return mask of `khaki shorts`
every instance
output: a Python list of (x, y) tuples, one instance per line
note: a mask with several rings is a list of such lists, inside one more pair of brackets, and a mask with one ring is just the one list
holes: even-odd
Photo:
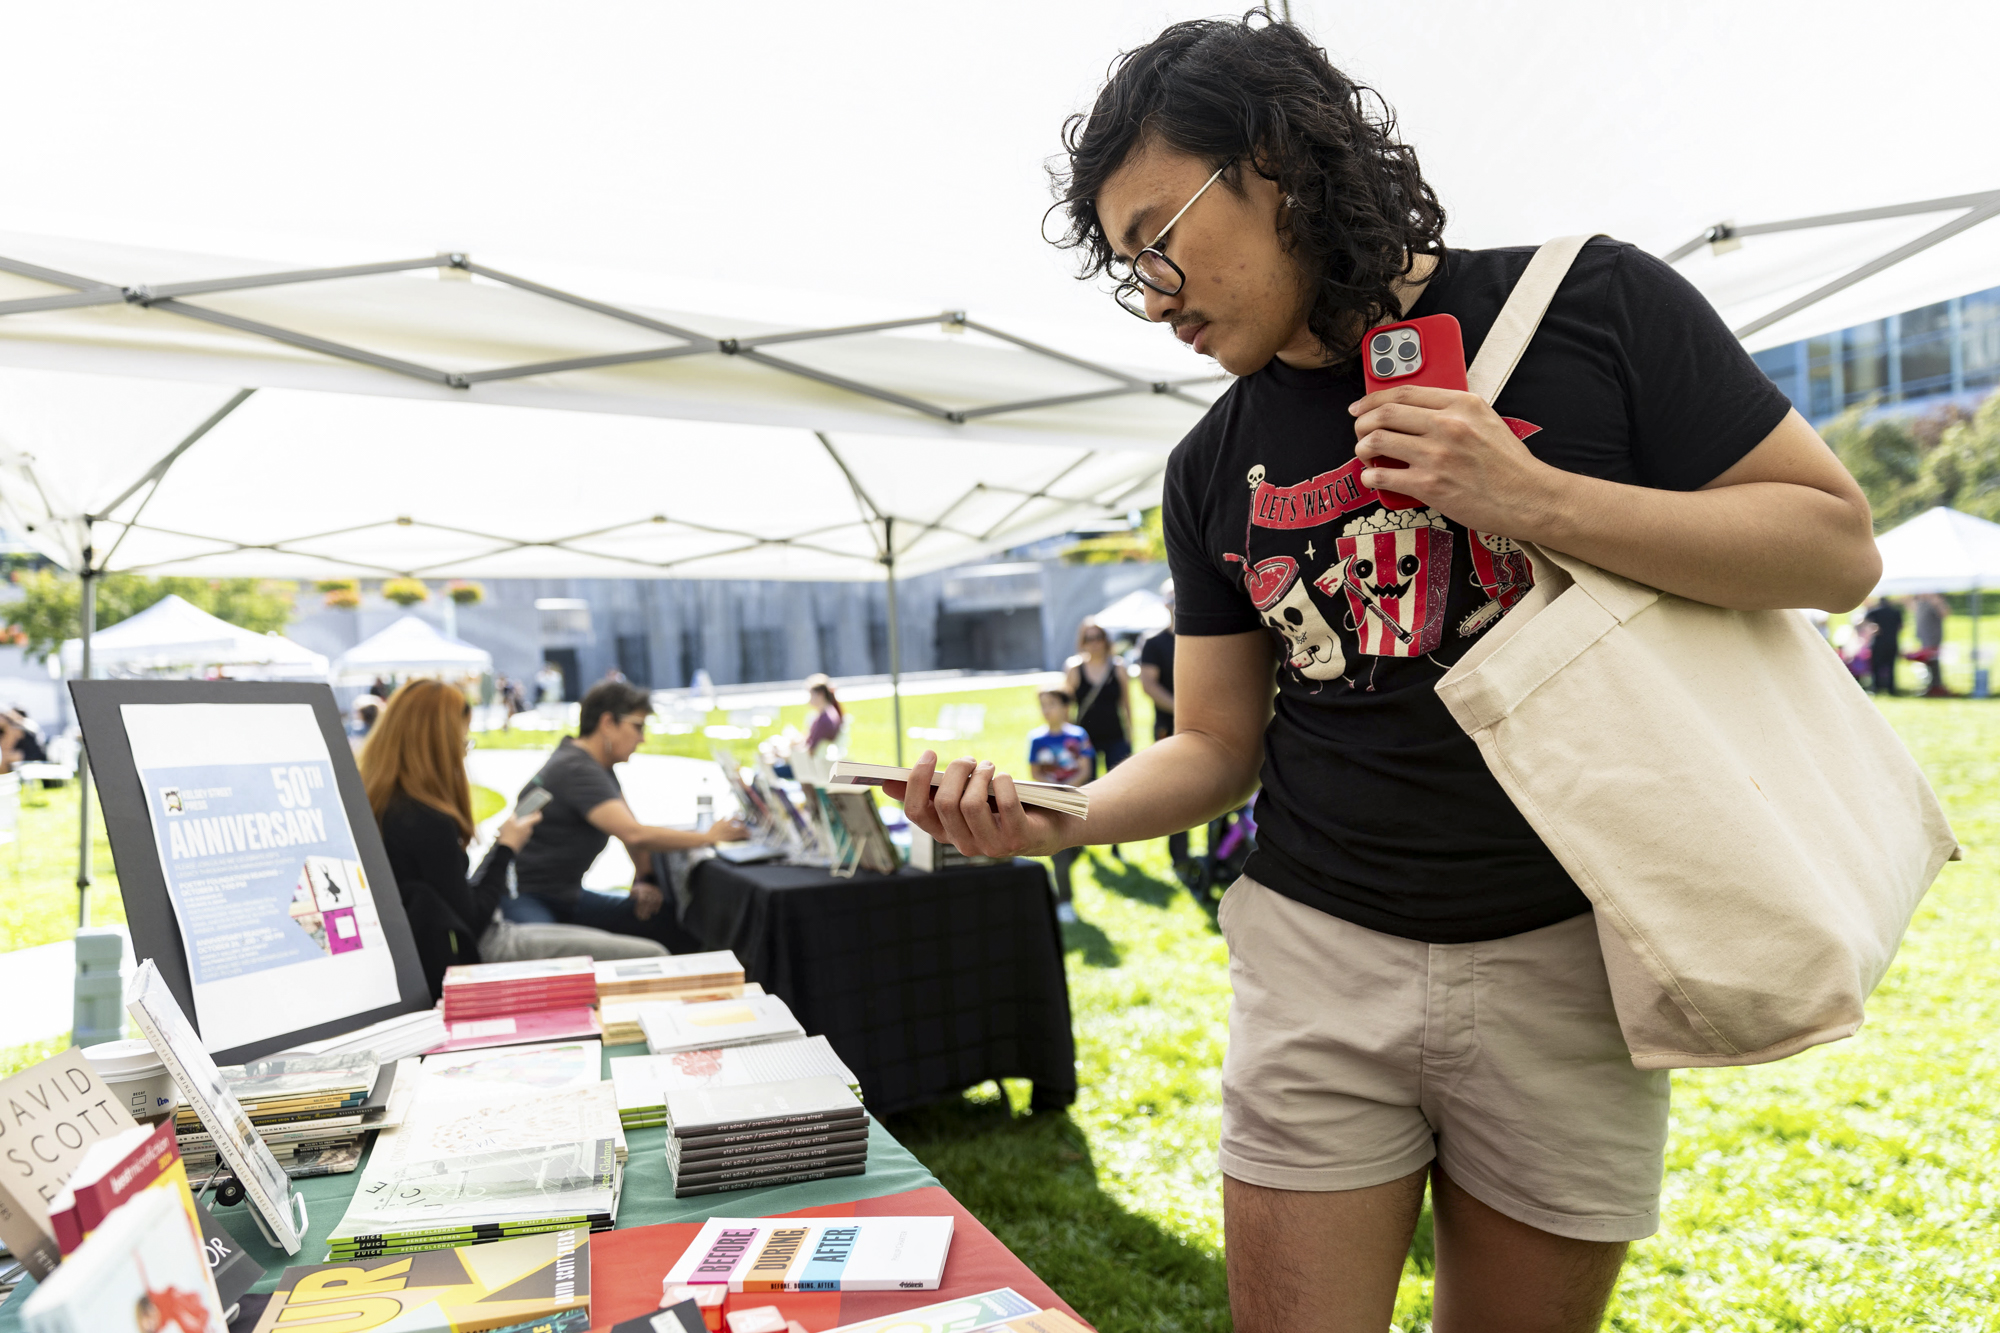
[(1437, 946), (1371, 931), (1291, 900), (1245, 877), (1229, 888), (1220, 909), (1233, 990), (1224, 1073), (1220, 1168), (1249, 1184), (1300, 1192), (1366, 1188), (1400, 1178), (1435, 1160), (1468, 1192), (1509, 1217), (1556, 1235), (1595, 1241), (1635, 1240), (1656, 1231), (1668, 1115), (1668, 1074), (1634, 1069), (1616, 1020), (1592, 914), (1499, 940)]

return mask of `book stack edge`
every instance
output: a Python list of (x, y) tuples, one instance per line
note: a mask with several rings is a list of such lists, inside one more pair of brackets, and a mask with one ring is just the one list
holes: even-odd
[(869, 1120), (858, 1096), (840, 1076), (822, 1075), (738, 1086), (679, 1089), (665, 1093), (667, 1127), (666, 1159), (676, 1198), (866, 1173)]
[[(1087, 816), (1089, 798), (1082, 789), (1061, 784), (1044, 783), (1015, 779), (1013, 784), (1021, 803), (1080, 817)], [(865, 763), (843, 759), (832, 764), (830, 790), (837, 791), (843, 787), (878, 787), (890, 782), (907, 782), (911, 773), (908, 768)], [(933, 773), (932, 786), (937, 787), (943, 780), (941, 773)]]

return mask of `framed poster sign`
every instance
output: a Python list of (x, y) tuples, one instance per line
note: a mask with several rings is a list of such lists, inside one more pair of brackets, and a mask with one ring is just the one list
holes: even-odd
[(233, 1064), (431, 1005), (406, 919), (328, 686), (246, 682), (78, 681), (71, 686), (96, 782), (137, 958), (149, 958), (218, 1064)]

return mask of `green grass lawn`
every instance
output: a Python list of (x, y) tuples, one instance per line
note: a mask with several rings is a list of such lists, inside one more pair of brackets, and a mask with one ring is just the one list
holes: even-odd
[[(2000, 877), (1994, 869), (2000, 838), (2000, 702), (1898, 700), (1885, 709), (1943, 796), (1968, 855), (1940, 877), (1858, 1037), (1771, 1066), (1677, 1073), (1662, 1233), (1636, 1245), (1612, 1307), (1611, 1327), (1623, 1330), (1811, 1330), (2000, 1329), (2000, 1110)], [(891, 1128), (991, 1228), (1105, 1333), (1228, 1328), (1218, 1175), (1214, 1163), (1227, 1000), (1226, 954), (1209, 918), (1171, 879), (1162, 841), (1126, 847), (1123, 864), (1098, 850), (1079, 861), (1075, 893), (1083, 922), (1065, 932), (1082, 1093), (1066, 1114), (1028, 1113), (1026, 1085), (977, 1089), (960, 1101), (892, 1118)], [(12, 879), (0, 848), (8, 948), (62, 937), (73, 920), (74, 799), (53, 792)], [(904, 725), (931, 725), (943, 703), (986, 702), (987, 732), (975, 742), (941, 748), (1018, 764), (1023, 735), (1039, 719), (1026, 690), (911, 699)], [(1420, 1230), (1399, 1297), (1398, 1327), (1426, 1328), (1430, 1304), (1428, 1231)], [(887, 700), (855, 705), (855, 757), (891, 757)], [(655, 737), (648, 748), (706, 757), (709, 741), (696, 737)], [(99, 894), (100, 919), (115, 919), (116, 891)], [(33, 1057), (0, 1051), (0, 1071)], [(1145, 702), (1134, 691), (1142, 730), (1150, 729)]]

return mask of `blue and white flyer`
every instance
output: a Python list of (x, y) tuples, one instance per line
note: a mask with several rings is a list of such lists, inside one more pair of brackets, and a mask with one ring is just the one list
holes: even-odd
[(311, 706), (304, 704), (126, 705), (121, 710), (153, 825), (160, 863), (179, 925), (190, 971), (195, 1018), (205, 1049), (218, 1052), (391, 1005), (399, 999), (395, 967), (336, 783), (329, 752)]

